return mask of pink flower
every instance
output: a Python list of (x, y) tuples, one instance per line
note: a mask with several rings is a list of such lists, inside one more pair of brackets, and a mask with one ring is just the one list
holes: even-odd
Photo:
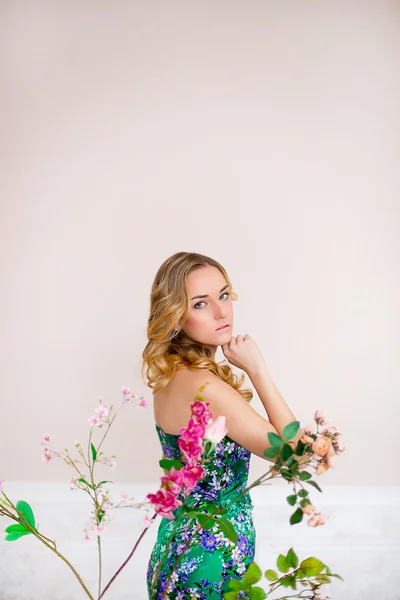
[(94, 415), (88, 419), (89, 424), (92, 426), (100, 424), (100, 419)]
[(122, 492), (121, 495), (121, 496), (123, 499), (124, 500), (128, 499), (129, 496), (128, 495), (126, 492)]
[(95, 411), (100, 419), (105, 419), (108, 415), (108, 410), (106, 406), (100, 405), (95, 409)]
[(48, 433), (44, 433), (42, 436), (42, 441), (50, 441), (50, 435)]
[(318, 476), (324, 474), (328, 469), (329, 468), (327, 464), (324, 460), (321, 460), (317, 466), (316, 471), (316, 473)]
[(324, 525), (328, 518), (328, 516), (321, 513), (316, 513), (308, 520), (307, 525), (311, 527), (316, 527)]
[(104, 531), (104, 525), (100, 524), (98, 526), (97, 524), (96, 531), (97, 535), (101, 535)]
[(317, 424), (322, 425), (326, 425), (331, 419), (321, 411), (317, 410), (314, 415), (314, 419)]
[(203, 438), (205, 431), (204, 425), (195, 422), (195, 421), (192, 417), (189, 421), (187, 428), (180, 428), (180, 434), (182, 438), (188, 441), (194, 441), (199, 438)]
[(315, 434), (315, 433), (313, 425), (310, 424), (303, 428), (305, 434), (308, 435)]
[(139, 405), (143, 407), (147, 407), (148, 405), (148, 401), (146, 399), (142, 398), (139, 403)]
[(335, 451), (335, 453), (342, 452), (346, 449), (345, 448), (343, 438), (340, 434), (339, 436), (338, 436), (334, 439), (332, 443), (334, 447)]
[(181, 470), (183, 477), (183, 485), (185, 493), (188, 494), (196, 487), (198, 481), (204, 477), (205, 471), (203, 467), (199, 465), (195, 465), (193, 466), (185, 466)]
[(330, 440), (326, 437), (322, 435), (319, 435), (315, 441), (313, 441), (312, 448), (313, 452), (317, 455), (321, 457), (323, 457), (327, 455), (332, 449), (332, 444)]
[(334, 468), (335, 464), (334, 450), (331, 454), (330, 452), (326, 457), (326, 461), (328, 468)]
[(202, 446), (197, 439), (193, 441), (187, 441), (180, 437), (178, 440), (178, 445), (186, 462), (188, 466), (194, 466), (200, 461), (202, 453)]
[(126, 386), (123, 386), (121, 389), (121, 390), (124, 395), (126, 394), (130, 394), (130, 388)]
[(216, 420), (211, 422), (207, 425), (205, 433), (204, 438), (210, 441), (215, 444), (218, 444), (225, 436), (228, 430), (225, 425), (225, 416), (218, 416)]
[[(207, 408), (207, 407), (204, 402), (199, 401), (195, 401), (197, 402), (191, 404), (191, 408), (192, 414), (198, 417), (202, 415), (206, 412)], [(209, 404), (208, 402), (207, 405)]]
[(325, 433), (329, 434), (333, 435), (333, 434), (337, 433), (337, 428), (335, 426), (331, 426), (326, 428), (320, 433), (327, 434)]
[(173, 466), (169, 472), (169, 476), (165, 476), (161, 477), (162, 487), (172, 492), (176, 496), (181, 492), (181, 488), (183, 480), (183, 475), (181, 470), (176, 470)]
[(146, 516), (143, 521), (143, 525), (146, 529), (147, 528), (152, 524), (152, 520), (148, 517)]
[(170, 512), (179, 506), (183, 503), (177, 499), (173, 493), (169, 491), (162, 487), (156, 494), (149, 494), (146, 496), (155, 507), (155, 511), (161, 516), (169, 519), (173, 519), (174, 515)]

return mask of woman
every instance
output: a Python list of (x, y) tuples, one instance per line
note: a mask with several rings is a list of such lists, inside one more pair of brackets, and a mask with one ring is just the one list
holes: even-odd
[[(200, 510), (208, 503), (224, 507), (247, 486), (250, 457), (252, 453), (266, 460), (263, 451), (270, 446), (267, 436), (269, 432), (282, 433), (284, 427), (295, 418), (271, 379), (261, 352), (249, 335), (232, 337), (233, 325), (233, 300), (238, 300), (225, 269), (216, 261), (202, 254), (179, 252), (167, 259), (159, 268), (152, 286), (150, 313), (147, 330), (148, 342), (143, 352), (143, 367), (154, 396), (154, 411), (156, 428), (165, 458), (177, 459), (181, 456), (178, 441), (181, 428), (186, 427), (191, 416), (191, 404), (200, 387), (207, 384), (202, 393), (215, 420), (219, 415), (225, 416), (228, 433), (216, 447), (215, 454), (205, 461), (206, 477), (200, 480), (190, 496), (190, 504)], [(174, 520), (162, 518), (153, 550), (148, 564), (147, 579), (149, 598), (182, 600), (195, 598), (217, 600), (228, 590), (228, 579), (241, 579), (249, 564), (254, 560), (256, 536), (252, 518), (253, 503), (247, 491), (239, 500), (229, 506), (224, 516), (230, 520), (239, 536), (236, 545), (222, 534), (218, 528), (200, 529), (188, 546), (187, 541), (195, 532), (198, 523), (183, 515), (173, 536), (170, 553), (161, 570), (157, 570), (181, 508), (173, 510)], [(230, 363), (241, 369), (249, 376), (265, 407), (269, 421), (251, 408), (252, 390), (242, 388), (245, 374), (238, 378), (227, 364), (221, 365), (214, 361), (218, 345)], [(168, 578), (177, 558), (184, 553), (175, 572)]]

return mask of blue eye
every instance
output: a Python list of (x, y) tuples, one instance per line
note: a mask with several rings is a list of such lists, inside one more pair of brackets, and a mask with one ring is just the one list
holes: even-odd
[[(205, 301), (201, 301), (197, 303), (194, 306), (194, 308), (202, 308), (197, 306), (199, 305), (197, 304), (203, 304), (204, 302)], [(226, 292), (224, 293), (219, 297), (225, 296), (229, 297), (229, 292)]]

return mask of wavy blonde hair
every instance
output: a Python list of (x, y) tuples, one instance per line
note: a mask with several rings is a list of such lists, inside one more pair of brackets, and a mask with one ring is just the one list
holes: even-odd
[(221, 365), (213, 360), (210, 349), (202, 344), (191, 339), (181, 330), (189, 314), (190, 308), (190, 301), (187, 284), (187, 279), (190, 272), (198, 268), (210, 265), (218, 268), (226, 279), (232, 299), (236, 301), (239, 297), (232, 289), (231, 283), (225, 270), (221, 264), (209, 257), (201, 254), (184, 252), (178, 252), (170, 257), (159, 267), (151, 288), (150, 305), (150, 311), (147, 328), (147, 335), (148, 341), (142, 353), (142, 379), (146, 374), (147, 380), (147, 385), (155, 392), (162, 389), (167, 385), (179, 366), (183, 365), (191, 369), (207, 369), (213, 373), (239, 392), (248, 403), (253, 398), (253, 392), (249, 389), (240, 389), (245, 379), (244, 373), (239, 377), (233, 373), (231, 367), (225, 363)]

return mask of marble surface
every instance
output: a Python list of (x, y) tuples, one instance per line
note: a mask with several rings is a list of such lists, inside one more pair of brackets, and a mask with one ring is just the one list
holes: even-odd
[[(318, 509), (330, 516), (323, 527), (309, 528), (305, 522), (291, 527), (288, 521), (292, 509), (284, 499), (292, 490), (281, 481), (272, 486), (266, 486), (252, 491), (257, 538), (256, 543), (256, 561), (262, 569), (276, 568), (276, 557), (293, 546), (300, 560), (314, 555), (329, 565), (332, 571), (340, 574), (345, 581), (336, 580), (325, 589), (332, 600), (400, 600), (400, 487), (323, 487), (323, 493), (310, 491), (311, 499)], [(78, 491), (71, 492), (66, 483), (6, 482), (5, 489), (12, 500), (24, 499), (32, 505), (41, 533), (55, 540), (59, 549), (70, 561), (81, 575), (95, 597), (97, 587), (97, 548), (95, 542), (83, 542), (83, 531), (90, 509), (89, 497)], [(33, 536), (26, 536), (13, 543), (5, 542), (3, 534), (0, 538), (0, 600), (83, 600), (87, 597), (66, 565)], [(133, 509), (116, 510), (103, 536), (103, 582), (107, 582), (129, 553), (141, 530), (141, 525), (145, 512)], [(158, 519), (147, 532), (138, 550), (104, 597), (109, 600), (147, 600), (145, 572), (158, 527)], [(154, 492), (159, 485), (157, 481), (152, 485), (126, 485), (122, 488), (114, 487), (117, 497), (122, 489), (140, 500), (150, 491)], [(283, 596), (285, 592), (281, 590), (268, 597), (276, 599)], [(10, 523), (7, 519), (1, 518), (2, 532)], [(263, 586), (268, 591), (268, 582), (264, 579)]]

